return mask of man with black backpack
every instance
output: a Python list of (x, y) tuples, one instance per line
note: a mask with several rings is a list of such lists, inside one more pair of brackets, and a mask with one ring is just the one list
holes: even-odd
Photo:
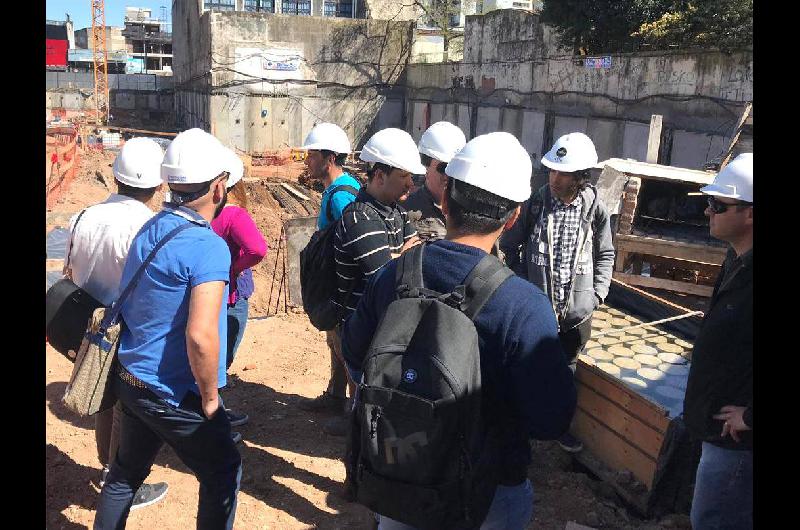
[[(500, 247), (510, 268), (545, 292), (549, 297), (559, 325), (559, 336), (571, 370), (575, 372), (577, 355), (583, 350), (591, 335), (591, 318), (594, 310), (603, 302), (609, 291), (614, 262), (614, 252), (609, 214), (596, 189), (590, 182), (589, 170), (597, 165), (598, 158), (593, 141), (583, 133), (573, 132), (559, 138), (540, 162), (549, 169), (549, 182), (543, 186), (523, 205), (520, 221), (500, 239)], [(556, 441), (563, 450), (573, 453), (582, 450), (582, 443), (568, 432)]]
[[(341, 214), (348, 205), (353, 202), (361, 186), (359, 182), (342, 168), (351, 149), (350, 142), (344, 130), (332, 123), (319, 123), (310, 132), (306, 138), (303, 147), (306, 151), (305, 164), (312, 178), (322, 181), (325, 186), (321, 199), (320, 210), (317, 222), (318, 231), (325, 230), (341, 218)], [(301, 403), (300, 408), (309, 411), (323, 411), (341, 414), (345, 409), (346, 403), (347, 377), (341, 356), (340, 344), (334, 329), (324, 329), (330, 353), (331, 373), (327, 389), (318, 397)], [(318, 281), (321, 275), (319, 269), (304, 271), (307, 277), (314, 275)]]
[(344, 355), (353, 378), (359, 382), (352, 426), (350, 455), (347, 463), (357, 501), (379, 514), (381, 530), (490, 529), (522, 530), (531, 521), (534, 493), (526, 472), (531, 460), (529, 438), (555, 439), (568, 429), (576, 404), (576, 389), (559, 342), (555, 317), (542, 291), (514, 274), (489, 253), (498, 237), (518, 220), (520, 204), (530, 196), (531, 161), (525, 150), (511, 134), (499, 132), (475, 137), (448, 163), (445, 173), (449, 177), (442, 202), (447, 231), (446, 239), (413, 247), (386, 266), (368, 282), (356, 310), (344, 324), (342, 335)]
[[(336, 315), (336, 322), (332, 327), (336, 345), (340, 347), (339, 326), (355, 308), (367, 279), (373, 275), (386, 263), (409, 245), (417, 241), (416, 232), (405, 210), (396, 203), (412, 187), (411, 175), (424, 172), (417, 146), (407, 132), (394, 128), (388, 128), (377, 132), (364, 144), (359, 158), (370, 164), (367, 186), (359, 191), (355, 201), (347, 207), (336, 227), (332, 242), (335, 286), (330, 304), (325, 310), (317, 312), (313, 310), (308, 314), (313, 322), (326, 320), (319, 315)], [(348, 425), (346, 414), (322, 425), (324, 432), (336, 436), (345, 436)], [(308, 263), (304, 266), (304, 256), (301, 252), (301, 286), (304, 282), (304, 269), (312, 271), (316, 268)], [(304, 287), (303, 300), (306, 306), (306, 294), (309, 290)], [(321, 233), (320, 240), (330, 235)], [(314, 283), (307, 276), (306, 284)], [(321, 259), (319, 267), (327, 266)]]

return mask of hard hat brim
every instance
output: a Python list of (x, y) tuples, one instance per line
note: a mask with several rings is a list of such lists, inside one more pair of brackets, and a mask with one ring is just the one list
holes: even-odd
[(752, 198), (745, 198), (742, 194), (731, 191), (729, 187), (723, 187), (715, 184), (711, 184), (700, 188), (700, 192), (706, 195), (728, 198), (748, 202), (752, 202)]
[(333, 149), (328, 145), (324, 145), (320, 143), (314, 143), (310, 144), (304, 145), (299, 149), (304, 150), (326, 150), (334, 152), (339, 154), (350, 153), (349, 149), (346, 151), (342, 151), (339, 149)]
[(560, 163), (552, 161), (545, 157), (540, 160), (541, 164), (550, 169), (567, 173), (570, 173), (582, 170), (589, 169), (598, 168), (603, 167), (597, 163), (596, 163), (587, 167), (579, 164), (574, 164)]

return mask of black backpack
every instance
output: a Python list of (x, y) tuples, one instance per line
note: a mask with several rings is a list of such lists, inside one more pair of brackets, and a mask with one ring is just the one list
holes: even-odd
[(330, 222), (326, 228), (315, 232), (304, 249), (300, 253), (300, 279), (303, 307), (313, 326), (322, 331), (334, 329), (339, 319), (339, 310), (332, 300), (337, 288), (337, 281), (335, 271), (335, 254), (333, 244), (336, 227), (336, 223), (330, 210), (332, 199), (335, 193), (343, 191), (355, 196), (359, 193), (354, 187), (346, 185), (335, 186), (328, 197), (327, 208), (327, 215)]
[(404, 253), (397, 261), (397, 298), (388, 307), (379, 324), (363, 363), (363, 379), (358, 389), (350, 436), (349, 473), (352, 478), (356, 500), (377, 513), (424, 530), (471, 529), (480, 527), (492, 502), (498, 481), (498, 435), (482, 415), (481, 375), (478, 336), (473, 320), (498, 287), (514, 273), (493, 256), (487, 254), (476, 266), (464, 282), (451, 293), (441, 294), (423, 287), (422, 260), (425, 244), (421, 244)]

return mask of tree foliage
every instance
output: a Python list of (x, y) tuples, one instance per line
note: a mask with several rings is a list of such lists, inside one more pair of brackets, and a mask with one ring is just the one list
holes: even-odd
[(463, 31), (455, 28), (459, 26), (462, 9), (468, 13), (474, 11), (475, 0), (414, 0), (414, 4), (421, 14), (420, 21), (424, 24), (435, 28), (442, 34), (444, 42), (444, 50), (454, 52), (463, 49)]
[(655, 48), (676, 47), (713, 47), (728, 50), (752, 47), (753, 29), (753, 0), (718, 0), (711, 2), (701, 1), (687, 2), (683, 9), (676, 9), (666, 12), (657, 20), (642, 24), (634, 36)]
[(562, 45), (573, 48), (576, 53), (596, 54), (606, 52), (620, 52), (677, 47), (712, 47), (730, 49), (752, 46), (752, 0), (546, 0), (542, 13), (542, 21), (555, 27)]

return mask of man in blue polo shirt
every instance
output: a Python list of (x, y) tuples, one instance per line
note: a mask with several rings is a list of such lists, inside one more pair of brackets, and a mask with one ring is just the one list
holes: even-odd
[[(353, 202), (361, 186), (357, 179), (342, 170), (344, 163), (351, 150), (351, 145), (345, 131), (333, 123), (318, 123), (310, 132), (306, 138), (303, 147), (306, 151), (305, 164), (312, 178), (322, 181), (325, 186), (321, 199), (321, 204), (317, 222), (317, 229), (322, 230), (341, 218), (342, 213), (348, 205)], [(340, 341), (335, 331), (326, 331), (326, 339), (330, 352), (331, 374), (326, 390), (318, 397), (303, 402), (299, 405), (303, 410), (343, 414), (345, 410), (346, 394), (348, 381), (342, 359)]]
[(122, 309), (123, 328), (118, 353), (118, 373), (113, 385), (123, 409), (119, 448), (101, 493), (94, 529), (123, 529), (136, 490), (145, 479), (162, 444), (166, 442), (200, 481), (197, 528), (232, 528), (241, 473), (241, 459), (231, 435), (231, 427), (218, 393), (226, 379), (225, 360), (226, 304), (231, 255), (224, 241), (211, 230), (210, 222), (225, 206), (227, 173), (222, 145), (212, 136), (196, 128), (179, 134), (168, 148), (161, 166), (162, 179), (168, 183), (172, 197), (160, 212), (143, 226), (133, 241), (120, 283), (125, 287), (158, 242), (173, 229), (188, 222), (192, 225), (175, 236), (156, 253)]

